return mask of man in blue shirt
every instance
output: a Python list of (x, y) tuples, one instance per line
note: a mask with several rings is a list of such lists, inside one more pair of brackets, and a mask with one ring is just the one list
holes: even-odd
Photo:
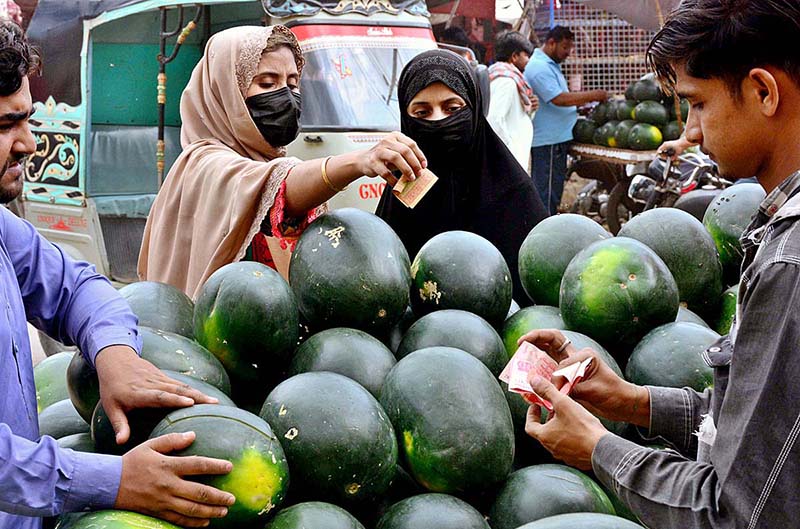
[[(235, 499), (229, 494), (182, 478), (187, 475), (228, 473), (232, 467), (228, 461), (191, 457), (171, 457), (165, 454), (189, 446), (195, 434), (174, 434), (150, 440), (121, 457), (83, 453), (60, 448), (53, 438), (39, 436), (31, 353), (27, 330), (27, 321), (63, 342), (77, 344), (85, 358), (97, 368), (102, 402), (114, 426), (119, 444), (127, 441), (130, 432), (125, 413), (139, 407), (184, 407), (199, 402), (212, 403), (216, 401), (166, 376), (138, 355), (137, 319), (114, 289), (89, 263), (72, 261), (64, 252), (40, 236), (33, 227), (0, 205), (0, 422), (0, 529), (40, 529), (43, 517), (88, 509), (114, 508), (130, 510), (158, 516), (185, 526), (203, 526), (212, 518), (224, 516)], [(11, 21), (0, 21), (0, 202), (8, 203), (22, 192), (23, 160), (37, 148), (28, 123), (33, 111), (28, 76), (39, 69), (39, 57), (28, 45), (21, 29)]]
[(524, 77), (540, 101), (540, 107), (533, 118), (534, 132), (532, 147), (532, 175), (539, 194), (551, 214), (556, 214), (560, 203), (567, 171), (567, 156), (569, 143), (572, 139), (572, 130), (577, 120), (577, 106), (594, 101), (605, 101), (609, 96), (602, 90), (570, 92), (560, 64), (570, 56), (574, 42), (574, 35), (567, 27), (555, 26), (547, 34), (544, 46), (536, 49), (524, 72)]

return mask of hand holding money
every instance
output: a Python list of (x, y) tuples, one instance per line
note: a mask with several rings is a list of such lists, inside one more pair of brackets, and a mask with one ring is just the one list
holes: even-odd
[(499, 378), (508, 384), (509, 391), (521, 394), (528, 403), (541, 406), (552, 412), (553, 408), (551, 403), (536, 393), (529, 383), (529, 378), (534, 374), (548, 381), (559, 378), (563, 378), (564, 382), (559, 391), (568, 396), (572, 389), (585, 375), (587, 369), (592, 361), (591, 357), (558, 369), (558, 364), (546, 353), (528, 342), (523, 342), (505, 368)]

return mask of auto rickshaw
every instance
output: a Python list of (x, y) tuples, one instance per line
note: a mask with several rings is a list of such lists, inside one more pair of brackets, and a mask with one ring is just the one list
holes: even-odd
[[(308, 159), (369, 147), (387, 132), (399, 129), (396, 87), (401, 69), (416, 54), (436, 47), (424, 0), (212, 0), (208, 1), (170, 0), (40, 0), (28, 26), (29, 39), (43, 51), (44, 74), (31, 82), (35, 111), (30, 121), (38, 149), (25, 161), (25, 185), (16, 210), (43, 234), (73, 256), (94, 263), (100, 272), (120, 283), (135, 281), (137, 260), (146, 218), (160, 185), (181, 150), (179, 102), (183, 90), (211, 34), (240, 25), (286, 24), (297, 34), (307, 60), (301, 85), (304, 95), (301, 134), (289, 148), (289, 154)], [(331, 207), (354, 206), (373, 211), (383, 188), (376, 180), (365, 178), (334, 199)]]

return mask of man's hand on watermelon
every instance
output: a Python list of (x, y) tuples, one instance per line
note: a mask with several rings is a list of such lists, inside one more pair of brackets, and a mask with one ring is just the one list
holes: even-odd
[[(561, 331), (553, 329), (531, 331), (519, 339), (518, 344), (527, 341), (544, 351), (559, 363), (557, 370), (592, 357), (592, 361), (589, 365), (581, 381), (573, 386), (570, 396), (592, 413), (613, 421), (628, 422), (645, 428), (649, 427), (649, 393), (645, 388), (626, 381), (620, 377), (605, 363), (597, 352), (588, 348), (577, 350)], [(563, 378), (557, 383), (564, 384)]]
[(540, 408), (532, 405), (528, 411), (525, 428), (526, 433), (537, 440), (555, 457), (574, 467), (585, 470), (591, 470), (592, 453), (599, 440), (608, 432), (598, 419), (569, 397), (561, 393), (552, 383), (537, 375), (532, 375), (529, 382), (536, 393), (552, 403), (554, 412), (545, 424), (540, 424)]
[(196, 439), (193, 432), (167, 434), (151, 439), (132, 449), (123, 456), (121, 481), (114, 509), (135, 511), (167, 520), (183, 527), (205, 527), (211, 519), (224, 517), (236, 499), (232, 494), (190, 480), (193, 475), (223, 475), (229, 473), (233, 467), (229, 461), (195, 456), (172, 456), (168, 454), (187, 448)]
[(139, 408), (156, 408), (160, 407), (179, 408), (203, 403), (216, 404), (217, 400), (187, 385), (170, 378), (154, 365), (138, 356), (134, 350), (127, 346), (118, 345), (104, 348), (97, 355), (95, 363), (100, 385), (101, 402), (114, 428), (117, 444), (124, 444), (130, 436), (130, 429), (126, 415), (128, 411)]

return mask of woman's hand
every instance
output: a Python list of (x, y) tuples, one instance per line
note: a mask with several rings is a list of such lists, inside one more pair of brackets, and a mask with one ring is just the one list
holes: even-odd
[(415, 179), (423, 169), (427, 167), (427, 160), (415, 141), (400, 132), (392, 132), (371, 148), (363, 152), (359, 159), (359, 170), (361, 174), (371, 177), (379, 176), (386, 180), (390, 185), (394, 185), (398, 179), (392, 172), (399, 171), (405, 179), (410, 181)]

